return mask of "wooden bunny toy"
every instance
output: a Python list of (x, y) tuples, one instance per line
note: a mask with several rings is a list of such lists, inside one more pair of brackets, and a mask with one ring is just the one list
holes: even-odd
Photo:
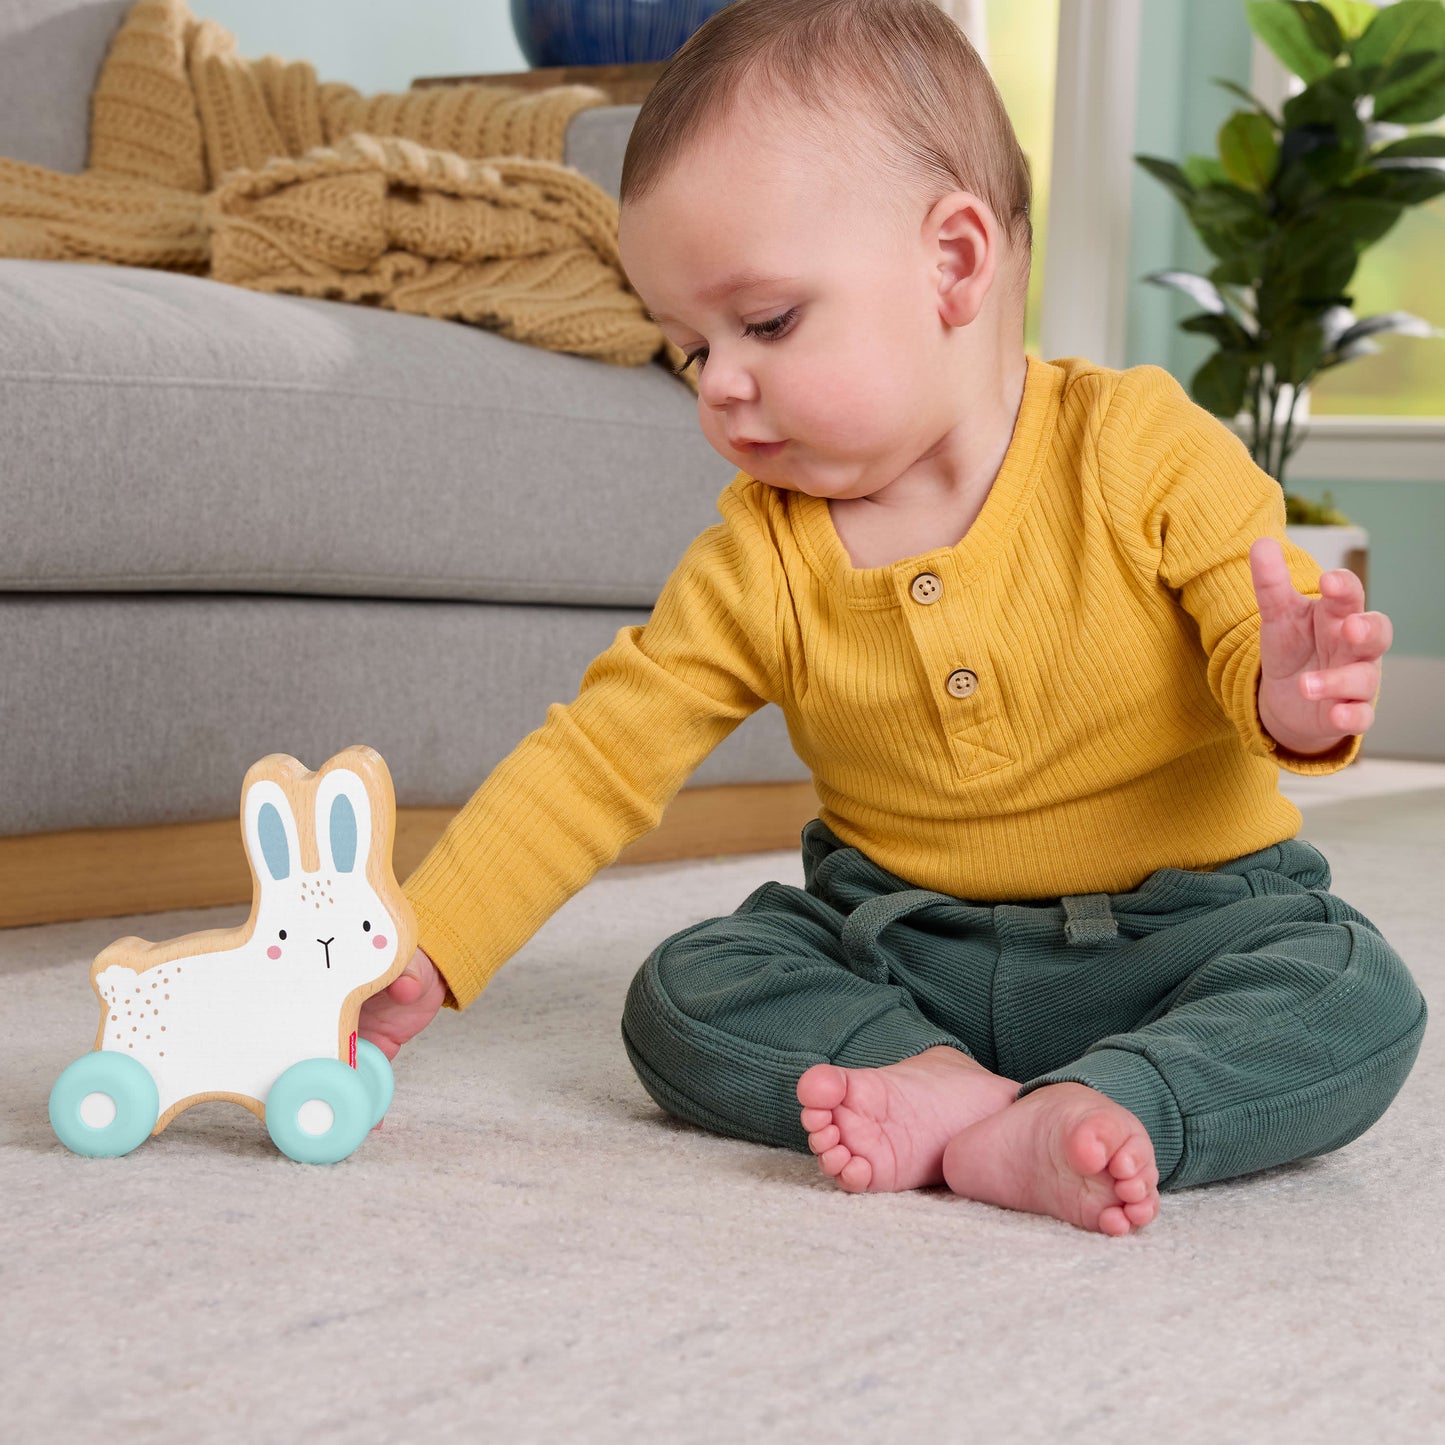
[(385, 1113), (394, 1091), (390, 1065), (380, 1050), (356, 1036), (361, 1003), (399, 976), (416, 949), (417, 922), (391, 870), (395, 815), (392, 779), (379, 753), (359, 744), (342, 750), (312, 774), (288, 754), (270, 754), (249, 768), (242, 787), (241, 823), (254, 885), (250, 918), (237, 928), (202, 931), (156, 944), (130, 936), (110, 944), (93, 961), (90, 980), (102, 1006), (95, 1047), (64, 1070), (50, 1094), (50, 1119), (59, 1139), (76, 1153), (111, 1157), (129, 1152), (192, 1104), (212, 1098), (236, 1102), (261, 1117), (281, 1152), (301, 1162), (332, 1163), (350, 1155)]

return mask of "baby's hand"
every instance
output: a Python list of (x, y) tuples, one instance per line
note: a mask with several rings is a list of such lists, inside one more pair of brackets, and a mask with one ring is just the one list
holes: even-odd
[(382, 1050), (389, 1060), (394, 1059), (402, 1044), (409, 1041), (432, 1021), (442, 1004), (446, 991), (445, 982), (429, 957), (419, 946), (403, 972), (385, 989), (364, 1001), (360, 1012), (358, 1030), (361, 1036)]
[(1295, 590), (1281, 546), (1276, 538), (1262, 537), (1249, 549), (1252, 577), (1261, 616), (1261, 674), (1258, 696), (1260, 718), (1273, 738), (1292, 751), (1311, 755), (1328, 751), (1346, 736), (1364, 734), (1375, 720), (1372, 701), (1378, 693), (1381, 676), (1380, 658), (1392, 644), (1392, 625), (1385, 613), (1360, 611), (1365, 595), (1359, 578), (1347, 569), (1330, 570), (1320, 576), (1321, 599), (1309, 598)]

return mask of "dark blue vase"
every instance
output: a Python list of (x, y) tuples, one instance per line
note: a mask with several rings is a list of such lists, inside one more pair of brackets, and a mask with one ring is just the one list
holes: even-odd
[(668, 60), (714, 12), (722, 9), (729, 0), (511, 0), (511, 15), (519, 46), (533, 68)]

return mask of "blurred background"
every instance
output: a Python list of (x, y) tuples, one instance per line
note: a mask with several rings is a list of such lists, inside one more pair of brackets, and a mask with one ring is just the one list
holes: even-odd
[[(219, 22), (236, 35), (240, 55), (274, 54), (313, 62), (322, 80), (343, 80), (366, 92), (407, 89), (416, 76), (507, 72), (530, 68), (514, 30), (510, 0), (192, 0), (193, 13)], [(1209, 79), (1218, 75), (1249, 87), (1252, 54), (1242, 5), (1226, 0), (1149, 0), (1144, 7), (1136, 149), (1155, 152), (1174, 133), (1187, 151), (1205, 151), (1237, 102)], [(942, 7), (986, 26), (988, 61), (1034, 170), (1036, 249), (1026, 344), (1037, 351), (1047, 229), (1059, 0), (1015, 0), (959, 4)], [(1327, 373), (1312, 388), (1313, 415), (1445, 416), (1445, 369), (1436, 346), (1390, 337), (1380, 353)], [(1365, 255), (1356, 278), (1356, 314), (1403, 309), (1445, 327), (1440, 258), (1445, 257), (1445, 199), (1411, 211), (1388, 238)], [(1135, 328), (1129, 361), (1158, 361), (1187, 376), (1188, 337), (1146, 338)], [(1184, 249), (1188, 240), (1157, 184), (1142, 175), (1135, 187), (1135, 202)], [(1136, 301), (1145, 309), (1171, 304), (1140, 286)], [(1136, 277), (1155, 264), (1153, 257), (1130, 269)], [(1185, 255), (1157, 262), (1184, 266)]]

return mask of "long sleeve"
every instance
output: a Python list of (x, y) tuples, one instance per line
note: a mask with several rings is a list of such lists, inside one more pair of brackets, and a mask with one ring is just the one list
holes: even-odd
[(1305, 595), (1320, 598), (1320, 568), (1313, 558), (1287, 538), (1283, 493), (1278, 483), (1254, 463), (1245, 446), (1220, 420), (1192, 401), (1175, 378), (1159, 367), (1141, 366), (1122, 373), (1101, 427), (1098, 450), (1106, 491), (1123, 543), (1141, 574), (1168, 587), (1196, 622), (1206, 656), (1209, 687), (1238, 732), (1245, 749), (1297, 774), (1333, 773), (1353, 761), (1363, 738), (1349, 735), (1327, 753), (1307, 757), (1288, 750), (1268, 733), (1258, 712), (1261, 622), (1249, 562), (1250, 545), (1264, 535), (1279, 540), (1295, 587)]
[(668, 579), (646, 625), (625, 626), (585, 670), (575, 701), (549, 705), (545, 719), (490, 774), (403, 887), (417, 913), (420, 945), (438, 966), (449, 988), (448, 1004), (462, 1008), (479, 994), (495, 971), (561, 906), (629, 843), (657, 825), (667, 804), (705, 756), (749, 715), (778, 696), (777, 576), (769, 540), (728, 489), (718, 501), (726, 520), (698, 535)]

